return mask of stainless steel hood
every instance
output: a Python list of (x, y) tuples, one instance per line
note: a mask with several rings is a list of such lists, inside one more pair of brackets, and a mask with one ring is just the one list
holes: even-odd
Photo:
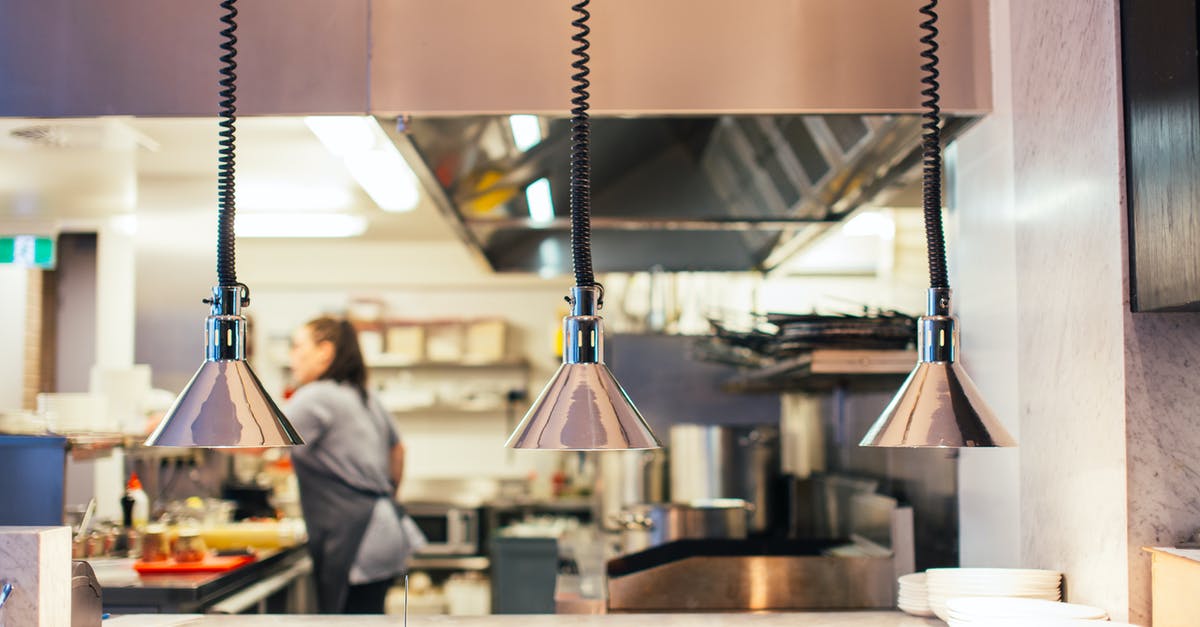
[[(912, 186), (918, 178), (920, 117), (910, 114), (884, 115), (829, 114), (825, 115), (739, 115), (671, 117), (610, 117), (592, 118), (592, 242), (596, 271), (638, 272), (658, 266), (667, 271), (741, 271), (772, 268), (862, 205), (894, 206), (893, 195)], [(392, 135), (467, 244), (482, 255), (494, 270), (560, 275), (570, 272), (568, 185), (569, 126), (566, 119), (540, 117), (544, 140), (523, 153), (515, 147), (507, 115), (402, 119)], [(543, 176), (549, 180), (555, 215), (553, 221), (532, 221), (524, 189)], [(947, 117), (944, 135), (951, 140), (975, 119), (970, 117)]]

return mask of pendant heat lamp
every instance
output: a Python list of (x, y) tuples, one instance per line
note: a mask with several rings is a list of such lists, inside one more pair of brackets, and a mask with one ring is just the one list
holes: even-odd
[(927, 47), (920, 55), (928, 60), (922, 67), (926, 89), (922, 90), (925, 122), (923, 126), (923, 204), (930, 274), (927, 313), (918, 322), (918, 363), (895, 396), (861, 441), (859, 446), (898, 447), (992, 447), (1013, 446), (1017, 444), (984, 401), (980, 393), (957, 360), (958, 332), (955, 319), (951, 314), (951, 295), (945, 263), (945, 247), (941, 211), (941, 180), (940, 123), (936, 14), (937, 0), (930, 0), (920, 11), (927, 19), (919, 26), (928, 33), (920, 39)]
[(571, 8), (581, 16), (571, 23), (578, 31), (571, 39), (579, 44), (572, 52), (576, 56), (573, 93), (570, 201), (571, 211), (571, 242), (576, 283), (567, 299), (571, 307), (570, 315), (563, 320), (563, 363), (533, 404), (506, 444), (509, 448), (561, 450), (619, 450), (660, 448), (660, 444), (639, 412), (603, 361), (603, 324), (597, 312), (602, 305), (602, 287), (595, 282), (592, 269), (590, 245), (590, 174), (588, 102), (588, 25), (587, 0), (583, 0)]
[(221, 448), (289, 446), (303, 443), (301, 438), (266, 392), (245, 359), (246, 320), (239, 310), (249, 304), (249, 289), (237, 281), (234, 266), (234, 175), (236, 48), (236, 0), (226, 0), (220, 4), (226, 12), (220, 20), (227, 26), (220, 33), (224, 37), (221, 75), (219, 185), (217, 286), (213, 287), (211, 300), (204, 301), (212, 307), (205, 323), (205, 361), (147, 441), (148, 446), (203, 447)]

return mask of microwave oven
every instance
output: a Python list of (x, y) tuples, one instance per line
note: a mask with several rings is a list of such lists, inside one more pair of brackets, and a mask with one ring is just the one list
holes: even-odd
[(478, 509), (444, 504), (422, 503), (409, 503), (404, 505), (406, 511), (426, 537), (427, 545), (418, 552), (422, 555), (476, 555), (480, 552), (479, 533), (480, 519)]

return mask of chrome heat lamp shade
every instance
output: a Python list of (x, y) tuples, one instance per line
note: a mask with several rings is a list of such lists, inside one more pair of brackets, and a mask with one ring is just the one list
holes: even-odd
[(201, 447), (265, 447), (298, 445), (304, 442), (269, 396), (245, 359), (246, 319), (240, 313), (242, 286), (213, 287), (212, 310), (206, 321), (206, 359), (147, 442), (149, 446)]
[(918, 333), (918, 362), (899, 391), (861, 441), (859, 446), (900, 447), (998, 447), (1015, 446), (1016, 442), (985, 403), (982, 396), (960, 364), (955, 361), (958, 336), (955, 319), (950, 313), (950, 290), (943, 288), (929, 289), (929, 314), (920, 318)]
[(599, 288), (590, 286), (572, 288), (572, 313), (563, 322), (563, 363), (533, 404), (506, 444), (509, 448), (563, 450), (608, 450), (653, 449), (661, 446), (628, 396), (603, 362), (603, 337), (602, 318), (597, 315)]

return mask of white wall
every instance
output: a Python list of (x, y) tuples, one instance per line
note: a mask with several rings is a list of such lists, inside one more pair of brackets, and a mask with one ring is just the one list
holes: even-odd
[(1016, 246), (1020, 340), (1022, 559), (1027, 565), (1062, 570), (1068, 575), (1068, 599), (1105, 607), (1114, 618), (1124, 619), (1128, 605), (1124, 347), (1123, 334), (1125, 289), (1122, 262), (1124, 211), (1117, 13), (1116, 0), (1078, 0), (1071, 2), (1015, 2), (1011, 3)]
[[(946, 220), (949, 262), (956, 309), (962, 323), (962, 362), (1005, 427), (1021, 442), (1018, 394), (1019, 357), (1017, 327), (1018, 314), (1015, 248), (1012, 87), (1008, 1), (994, 0), (991, 5), (993, 111), (954, 143), (945, 155), (951, 168)], [(974, 567), (1015, 567), (1021, 565), (1021, 538), (1019, 449), (962, 449), (959, 458), (959, 489), (960, 565)]]
[(157, 212), (151, 210), (139, 210), (137, 231), (134, 240), (136, 246), (134, 291), (136, 307), (135, 361), (151, 366), (154, 386), (179, 393), (204, 360), (204, 321), (210, 308), (201, 301), (209, 297), (216, 282), (216, 228), (212, 214)]
[(96, 365), (118, 368), (133, 366), (135, 336), (136, 220), (130, 215), (125, 218), (114, 218), (109, 220), (98, 229), (96, 264)]
[[(1123, 224), (1124, 219), (1116, 0), (1056, 2), (994, 1), (995, 20), (1010, 20), (1009, 43), (997, 37), (995, 58), (1011, 62), (1011, 101), (999, 94), (997, 116), (966, 137), (957, 150), (962, 188), (958, 195), (959, 284), (974, 294), (959, 294), (968, 364), (1007, 420), (1017, 416), (1019, 437), (1020, 565), (1064, 571), (1068, 600), (1102, 606), (1115, 618), (1124, 619), (1129, 608), (1125, 417)], [(1012, 522), (1011, 461), (1001, 457), (983, 461), (964, 456), (964, 510), (982, 530), (971, 530), (964, 519), (966, 555), (990, 561), (1001, 557), (979, 547), (989, 514)], [(1009, 161), (1012, 184), (1011, 201), (1006, 199)], [(997, 363), (981, 369), (983, 357), (994, 358)], [(1000, 536), (1010, 547), (1011, 533)]]
[(0, 410), (22, 409), (23, 403), (25, 324), (28, 281), (28, 269), (12, 266), (0, 266), (0, 299), (4, 304), (0, 309), (0, 348), (5, 356), (0, 361)]

